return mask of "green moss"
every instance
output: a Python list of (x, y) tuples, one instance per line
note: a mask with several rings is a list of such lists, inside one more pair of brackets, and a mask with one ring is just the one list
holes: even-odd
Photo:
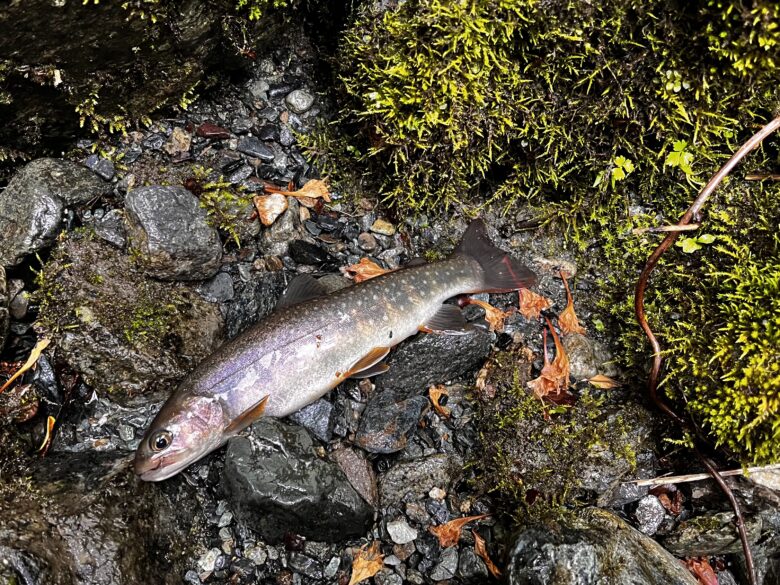
[(193, 176), (198, 186), (200, 202), (200, 207), (206, 211), (209, 223), (226, 234), (240, 247), (245, 230), (245, 223), (252, 209), (252, 195), (239, 186), (234, 186), (221, 175), (218, 175), (211, 170), (198, 166), (193, 169)]
[(527, 389), (526, 384), (530, 376), (530, 363), (522, 353), (508, 352), (496, 354), (489, 363), (486, 384), (490, 392), (479, 392), (477, 426), (480, 430), (482, 448), (479, 459), (473, 463), (479, 488), (492, 493), (505, 501), (505, 508), (519, 520), (551, 521), (568, 515), (569, 511), (586, 502), (589, 496), (583, 489), (583, 477), (587, 476), (586, 470), (607, 453), (622, 460), (626, 470), (636, 466), (636, 454), (630, 440), (629, 423), (621, 416), (610, 415), (602, 396), (584, 392), (573, 406), (545, 405)]

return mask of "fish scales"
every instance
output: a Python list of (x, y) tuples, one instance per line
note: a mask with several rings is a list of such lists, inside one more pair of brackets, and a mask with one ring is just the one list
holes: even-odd
[(159, 480), (169, 477), (222, 444), (231, 436), (261, 416), (285, 416), (313, 402), (345, 379), (381, 359), (385, 351), (421, 330), (439, 328), (462, 327), (463, 321), (458, 308), (448, 307), (461, 321), (438, 320), (444, 301), (457, 295), (486, 291), (515, 290), (533, 283), (534, 277), (531, 272), (490, 243), (483, 223), (477, 220), (469, 227), (460, 246), (449, 259), (431, 264), (410, 266), (337, 291), (333, 294), (282, 307), (234, 339), (224, 344), (187, 376), (159, 412), (138, 448), (135, 467), (142, 479)]

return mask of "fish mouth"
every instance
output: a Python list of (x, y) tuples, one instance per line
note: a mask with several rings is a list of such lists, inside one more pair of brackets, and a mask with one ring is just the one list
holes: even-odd
[(161, 466), (163, 462), (162, 458), (144, 460), (136, 457), (134, 464), (134, 470), (136, 475), (140, 477), (140, 479), (147, 481), (155, 481), (159, 478), (154, 477)]

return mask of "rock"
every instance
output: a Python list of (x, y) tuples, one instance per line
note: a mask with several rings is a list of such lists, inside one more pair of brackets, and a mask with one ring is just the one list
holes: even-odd
[(355, 438), (355, 444), (371, 453), (380, 453), (387, 454), (399, 451), (406, 447), (409, 438), (416, 429), (423, 411), (428, 405), (428, 399), (423, 396), (416, 396), (397, 403), (388, 403), (379, 399), (371, 401), (361, 416), (359, 425)]
[(265, 141), (278, 141), (280, 136), (279, 128), (277, 126), (270, 124), (266, 124), (256, 129), (254, 132), (258, 139)]
[(259, 138), (252, 136), (245, 136), (238, 142), (238, 150), (243, 153), (251, 157), (266, 163), (274, 161), (275, 156), (274, 151), (262, 142)]
[(666, 516), (666, 511), (659, 499), (653, 495), (648, 495), (639, 500), (634, 516), (638, 525), (638, 529), (643, 533), (649, 536), (654, 535), (663, 522)]
[(462, 463), (449, 455), (441, 454), (436, 454), (420, 459), (398, 463), (382, 474), (379, 479), (380, 502), (383, 507), (396, 503), (418, 499), (422, 499), (433, 487), (448, 488), (455, 477), (461, 471)]
[(217, 560), (222, 554), (220, 548), (212, 548), (203, 554), (198, 560), (197, 564), (199, 569), (204, 573), (210, 573), (214, 570)]
[[(139, 585), (149, 582), (150, 575), (155, 575), (155, 582), (174, 585), (187, 570), (195, 545), (192, 538), (202, 521), (196, 514), (197, 507), (178, 505), (167, 490), (161, 490), (155, 485), (138, 481), (129, 473), (119, 472), (127, 455), (123, 452), (98, 453), (91, 450), (83, 453), (49, 453), (44, 461), (34, 464), (32, 472), (25, 470), (18, 480), (5, 477), (0, 486), (0, 583), (71, 585)], [(194, 501), (195, 492), (184, 482), (172, 496)]]
[(372, 464), (358, 450), (346, 447), (336, 449), (330, 453), (330, 458), (336, 462), (350, 483), (363, 498), (367, 502), (375, 509), (378, 505), (377, 479)]
[[(714, 556), (742, 552), (741, 544), (734, 525), (734, 517), (732, 512), (722, 512), (711, 515), (698, 516), (682, 522), (667, 536), (662, 541), (665, 548), (677, 556), (682, 557)], [(752, 545), (757, 542), (761, 536), (762, 526), (761, 516), (745, 515), (744, 519), (749, 541)]]
[(396, 229), (394, 225), (387, 221), (382, 219), (378, 219), (371, 225), (370, 230), (373, 232), (381, 235), (390, 236), (395, 235)]
[(399, 519), (391, 522), (388, 522), (386, 527), (388, 534), (393, 542), (397, 544), (406, 544), (415, 540), (418, 535), (417, 531), (413, 528), (403, 519)]
[(239, 519), (269, 542), (278, 542), (291, 530), (312, 540), (337, 541), (364, 535), (373, 518), (373, 510), (351, 485), (340, 469), (334, 463), (317, 458), (312, 440), (305, 429), (273, 419), (263, 419), (252, 426), (248, 437), (240, 436), (231, 439), (228, 444), (222, 483), (234, 511)]
[(295, 412), (289, 416), (290, 420), (304, 427), (316, 437), (322, 441), (327, 443), (331, 438), (332, 434), (331, 425), (331, 416), (333, 409), (333, 405), (325, 399), (320, 398), (316, 401)]
[(321, 265), (329, 262), (333, 262), (333, 259), (328, 252), (315, 244), (302, 240), (295, 240), (289, 244), (289, 255), (297, 264), (314, 265)]
[(49, 246), (59, 231), (63, 211), (66, 206), (74, 205), (109, 194), (112, 189), (111, 185), (104, 182), (88, 169), (73, 162), (59, 159), (44, 158), (30, 162), (16, 173), (0, 196), (0, 232), (3, 236), (0, 240), (0, 266), (14, 266), (20, 263), (27, 255)]
[(10, 320), (9, 318), (7, 284), (5, 268), (0, 264), (0, 352), (2, 352), (8, 332)]
[(115, 168), (113, 163), (109, 160), (97, 155), (91, 155), (85, 160), (85, 165), (102, 179), (106, 181), (112, 180), (115, 174)]
[(443, 550), (439, 559), (439, 561), (430, 573), (430, 577), (435, 581), (441, 581), (451, 579), (454, 577), (458, 568), (458, 552), (457, 547), (451, 547)]
[(585, 380), (599, 374), (613, 376), (617, 373), (612, 363), (612, 357), (602, 344), (584, 335), (577, 333), (572, 333), (563, 337), (563, 344), (570, 361), (570, 374), (573, 381)]
[(130, 252), (137, 255), (139, 262), (147, 273), (157, 278), (175, 280), (196, 280), (209, 278), (217, 272), (221, 262), (222, 248), (217, 230), (208, 223), (206, 213), (200, 206), (197, 198), (184, 187), (170, 187), (152, 186), (139, 188), (129, 192), (125, 200)]
[(484, 562), (475, 552), (471, 547), (464, 547), (459, 556), (458, 571), (459, 576), (463, 578), (466, 582), (483, 583), (488, 579), (488, 571)]
[(235, 294), (233, 282), (228, 273), (223, 272), (219, 272), (211, 279), (198, 286), (197, 290), (203, 298), (210, 302), (216, 302), (221, 303), (232, 300)]
[(225, 315), (226, 337), (230, 339), (248, 327), (261, 320), (273, 311), (281, 294), (285, 287), (284, 277), (281, 272), (261, 272), (250, 274), (249, 280), (235, 279), (233, 283), (234, 289), (234, 297), (223, 305), (226, 309)]
[(124, 249), (127, 243), (127, 232), (125, 226), (125, 216), (123, 211), (119, 209), (113, 209), (94, 222), (94, 228), (96, 235), (120, 249)]
[(24, 319), (27, 314), (30, 296), (27, 291), (21, 291), (12, 297), (8, 305), (8, 310), (12, 319), (18, 321)]
[(322, 579), (323, 575), (322, 567), (319, 561), (301, 553), (295, 552), (291, 552), (288, 559), (288, 566), (295, 571), (312, 579)]
[(358, 245), (360, 249), (366, 252), (372, 252), (376, 250), (378, 246), (377, 240), (372, 234), (365, 232), (358, 235)]
[(50, 261), (44, 266), (39, 321), (54, 337), (54, 342), (65, 361), (99, 392), (109, 392), (115, 400), (126, 403), (134, 396), (154, 388), (160, 395), (217, 347), (222, 337), (223, 322), (218, 307), (205, 301), (192, 289), (184, 285), (173, 285), (148, 278), (139, 272), (128, 257), (113, 247), (83, 234), (73, 234), (56, 248)]
[(303, 113), (310, 109), (314, 102), (314, 96), (313, 96), (305, 90), (297, 89), (286, 95), (285, 101), (291, 111), (297, 114)]
[(584, 510), (573, 522), (561, 524), (556, 530), (532, 527), (523, 529), (516, 539), (510, 553), (507, 571), (509, 585), (543, 585), (549, 583), (560, 585), (583, 585), (601, 583), (619, 583), (623, 585), (642, 585), (650, 583), (663, 583), (667, 585), (696, 585), (697, 581), (678, 560), (654, 541), (633, 528), (612, 513), (598, 508)]
[(209, 122), (205, 122), (198, 127), (195, 132), (197, 136), (211, 140), (226, 140), (230, 138), (230, 131), (225, 128)]

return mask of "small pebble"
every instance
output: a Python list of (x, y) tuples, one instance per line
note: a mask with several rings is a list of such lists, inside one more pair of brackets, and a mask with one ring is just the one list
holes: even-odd
[(390, 537), (395, 544), (406, 544), (415, 540), (418, 535), (417, 530), (413, 529), (404, 519), (400, 519), (387, 523), (387, 530)]
[(395, 226), (389, 222), (383, 219), (378, 219), (373, 222), (370, 228), (371, 231), (378, 234), (387, 236), (391, 236), (395, 234), (396, 230)]
[(300, 114), (310, 109), (314, 102), (314, 96), (304, 90), (299, 89), (291, 92), (286, 96), (285, 101), (291, 111), (297, 114)]
[(212, 548), (201, 556), (198, 561), (198, 566), (202, 573), (210, 573), (214, 570), (217, 560), (222, 553), (219, 548)]
[(323, 574), (325, 578), (331, 578), (335, 576), (339, 569), (341, 560), (338, 556), (333, 556), (330, 560), (324, 569)]
[(223, 527), (229, 526), (233, 519), (233, 514), (229, 511), (225, 511), (220, 517), (218, 523), (218, 527), (222, 528)]
[(447, 492), (439, 487), (433, 487), (429, 492), (429, 497), (436, 500), (442, 500), (447, 496)]
[(378, 246), (377, 240), (372, 234), (365, 232), (359, 234), (358, 239), (358, 245), (361, 250), (368, 252), (372, 252), (376, 250)]
[(268, 554), (266, 552), (264, 548), (257, 546), (250, 546), (245, 550), (244, 554), (247, 559), (251, 560), (254, 564), (259, 566), (265, 564), (268, 558)]

